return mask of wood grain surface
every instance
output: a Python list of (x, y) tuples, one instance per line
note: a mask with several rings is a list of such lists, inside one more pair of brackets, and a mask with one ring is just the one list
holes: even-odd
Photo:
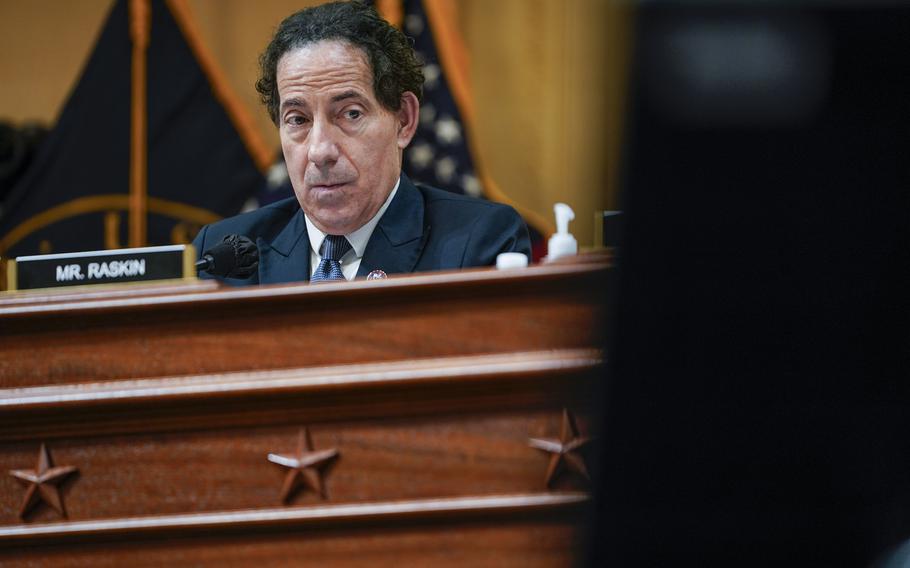
[[(74, 465), (79, 471), (61, 485), (70, 521), (280, 506), (285, 469), (267, 460), (268, 453), (292, 453), (296, 447), (299, 428), (308, 424), (315, 449), (336, 448), (340, 455), (324, 472), (328, 503), (341, 503), (509, 493), (545, 492), (549, 455), (528, 445), (530, 437), (553, 437), (559, 434), (561, 415), (560, 408), (542, 410), (340, 422), (318, 425), (303, 423), (283, 426), (191, 431), (65, 439), (48, 444), (57, 465)], [(0, 471), (33, 467), (39, 448), (38, 442), (3, 443), (0, 453)], [(0, 524), (16, 524), (24, 487), (10, 475), (0, 476)], [(569, 473), (557, 480), (556, 489), (587, 489), (584, 480)], [(30, 523), (60, 520), (58, 513), (42, 505), (28, 519)], [(318, 495), (304, 490), (291, 502), (295, 505), (324, 503)]]
[(0, 307), (0, 387), (10, 387), (280, 368), (560, 348), (582, 348), (600, 345), (605, 269), (600, 265), (555, 266), (534, 267), (511, 275), (489, 270), (358, 282), (261, 287), (180, 294)]
[(483, 409), (498, 409), (580, 404), (589, 384), (596, 379), (602, 360), (597, 350), (555, 350), (549, 351), (454, 357), (268, 371), (234, 373), (0, 389), (0, 440), (49, 440), (64, 437), (247, 425), (333, 421), (355, 418), (381, 418), (423, 415)]
[[(573, 468), (561, 468), (547, 484), (552, 457), (530, 441), (561, 437), (567, 408), (574, 414), (580, 436), (590, 436), (597, 405), (590, 393), (603, 376), (603, 321), (607, 263), (591, 258), (515, 271), (475, 270), (316, 286), (292, 285), (229, 289), (202, 283), (0, 296), (0, 559), (3, 566), (297, 565), (490, 565), (561, 566), (578, 563), (589, 482)], [(34, 468), (41, 444), (46, 444), (55, 465), (76, 468), (58, 484), (68, 518), (43, 502), (19, 518), (26, 485), (6, 472)], [(332, 450), (338, 453), (319, 467), (321, 495), (303, 483), (282, 500), (288, 469), (267, 456), (297, 456), (304, 427), (309, 431), (313, 451)], [(596, 440), (576, 450), (583, 459)]]
[(472, 566), (559, 567), (583, 564), (579, 557), (583, 549), (577, 516), (545, 516), (512, 519), (496, 517), (494, 522), (456, 520), (413, 524), (388, 523), (382, 526), (354, 527), (300, 531), (252, 531), (239, 536), (221, 537), (212, 535), (148, 540), (125, 540), (117, 542), (87, 543), (76, 546), (54, 545), (0, 550), (0, 564), (13, 567), (36, 566), (100, 567), (223, 566), (351, 566), (375, 567), (426, 566), (459, 567)]

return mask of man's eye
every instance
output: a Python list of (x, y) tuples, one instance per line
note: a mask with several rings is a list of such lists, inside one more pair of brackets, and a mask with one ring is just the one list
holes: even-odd
[(346, 112), (345, 114), (348, 119), (355, 120), (361, 117), (363, 113), (360, 110), (352, 109), (347, 111)]
[(296, 126), (300, 126), (306, 124), (307, 122), (306, 118), (300, 115), (292, 115), (285, 120), (289, 125)]

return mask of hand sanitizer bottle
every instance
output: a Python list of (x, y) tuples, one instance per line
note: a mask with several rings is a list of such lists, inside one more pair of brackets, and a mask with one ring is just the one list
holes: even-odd
[(554, 206), (557, 228), (557, 232), (551, 236), (548, 242), (548, 252), (547, 261), (552, 261), (560, 257), (577, 254), (577, 241), (572, 234), (568, 232), (568, 223), (575, 218), (574, 211), (566, 204), (557, 202)]

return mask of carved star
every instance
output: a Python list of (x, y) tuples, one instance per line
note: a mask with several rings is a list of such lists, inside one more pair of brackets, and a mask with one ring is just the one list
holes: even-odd
[(529, 445), (536, 448), (552, 454), (546, 473), (546, 486), (549, 488), (556, 477), (563, 468), (569, 469), (590, 481), (590, 476), (582, 456), (578, 451), (590, 442), (592, 438), (579, 436), (579, 432), (573, 414), (564, 408), (560, 436), (559, 440), (551, 439), (541, 439), (533, 438), (529, 439)]
[(29, 485), (19, 511), (20, 518), (24, 519), (27, 514), (42, 501), (48, 504), (66, 519), (67, 515), (58, 485), (68, 476), (78, 470), (73, 466), (66, 466), (54, 467), (51, 455), (43, 443), (40, 448), (36, 468), (32, 470), (9, 470), (10, 475)]
[(330, 461), (340, 454), (335, 448), (318, 451), (314, 451), (310, 434), (307, 428), (302, 428), (299, 433), (297, 456), (287, 456), (275, 454), (268, 454), (268, 460), (279, 465), (289, 468), (282, 487), (282, 502), (286, 504), (290, 502), (296, 490), (301, 484), (320, 495), (324, 500), (326, 498), (321, 469)]

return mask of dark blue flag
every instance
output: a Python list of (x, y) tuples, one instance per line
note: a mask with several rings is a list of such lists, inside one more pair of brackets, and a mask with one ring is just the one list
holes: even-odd
[[(5, 201), (0, 222), (0, 255), (7, 257), (39, 253), (116, 248), (127, 245), (130, 177), (131, 85), (132, 50), (128, 1), (115, 2), (81, 77), (61, 112), (57, 123)], [(251, 138), (235, 108), (227, 109), (224, 87), (213, 84), (211, 68), (200, 63), (199, 40), (187, 34), (188, 21), (180, 3), (150, 0), (150, 37), (147, 49), (147, 245), (189, 242), (201, 225), (238, 212), (246, 200), (263, 184), (261, 143)]]

